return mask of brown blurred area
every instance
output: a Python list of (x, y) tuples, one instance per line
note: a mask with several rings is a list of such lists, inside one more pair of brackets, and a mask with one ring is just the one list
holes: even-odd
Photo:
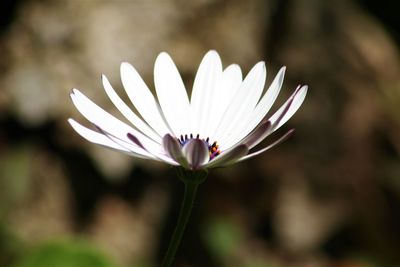
[[(67, 95), (72, 87), (78, 88), (107, 110), (122, 118), (107, 98), (101, 86), (100, 75), (105, 73), (122, 96), (123, 91), (119, 76), (119, 64), (124, 60), (134, 64), (151, 89), (154, 60), (159, 52), (166, 51), (172, 56), (189, 89), (200, 60), (209, 49), (217, 49), (225, 66), (234, 62), (240, 64), (245, 74), (257, 61), (266, 60), (269, 84), (281, 66), (287, 66), (285, 81), (276, 109), (299, 83), (310, 85), (306, 101), (292, 119), (266, 142), (270, 142), (290, 128), (296, 128), (296, 134), (280, 146), (258, 157), (225, 169), (212, 170), (207, 180), (201, 187), (189, 225), (174, 266), (189, 267), (209, 266), (256, 267), (346, 267), (400, 266), (400, 22), (397, 1), (239, 0), (196, 0), (192, 1), (104, 0), (8, 0), (0, 3), (0, 266), (120, 266), (159, 266), (178, 213), (183, 188), (171, 167), (129, 157), (86, 142), (71, 129), (66, 120), (72, 117), (84, 122)], [(79, 262), (86, 256), (93, 261)], [(58, 265), (57, 259), (66, 259)]]

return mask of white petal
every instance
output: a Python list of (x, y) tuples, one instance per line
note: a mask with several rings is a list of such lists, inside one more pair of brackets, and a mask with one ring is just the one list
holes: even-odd
[(287, 138), (291, 136), (291, 135), (294, 131), (294, 129), (291, 130), (287, 132), (287, 133), (277, 140), (271, 144), (265, 147), (264, 148), (257, 151), (249, 154), (239, 159), (241, 160), (238, 161), (242, 161), (251, 158), (260, 154), (272, 148), (286, 140)]
[(176, 136), (187, 133), (189, 132), (188, 122), (190, 107), (189, 101), (186, 90), (181, 77), (175, 65), (170, 56), (166, 53), (162, 51), (156, 59), (154, 71), (154, 78), (157, 95), (164, 115), (172, 131)]
[(266, 115), (272, 106), (276, 99), (281, 89), (284, 78), (285, 71), (286, 67), (282, 67), (276, 76), (268, 89), (261, 99), (260, 101), (252, 112), (248, 120), (243, 120), (244, 124), (243, 130), (232, 138), (226, 141), (225, 144), (226, 147), (229, 147), (233, 145), (250, 133), (262, 120)]
[[(268, 120), (271, 124), (271, 128), (266, 131), (256, 140), (251, 144), (249, 144), (250, 149), (257, 145), (261, 142), (269, 135), (277, 129), (282, 125), (283, 125), (282, 121), (286, 118), (286, 122), (290, 118), (299, 107), (304, 99), (307, 88), (303, 86), (304, 87), (299, 86), (280, 109)], [(290, 117), (286, 116), (290, 113)]]
[(145, 136), (139, 132), (116, 118), (98, 106), (78, 90), (77, 89), (73, 89), (71, 94), (71, 98), (74, 104), (80, 113), (88, 120), (106, 132), (124, 141), (124, 142), (131, 143), (131, 142), (127, 136), (128, 132), (138, 137), (141, 141), (146, 147), (151, 147), (152, 150), (161, 150), (161, 146), (157, 143)]
[(226, 151), (224, 151), (213, 159), (203, 166), (205, 168), (210, 168), (226, 166), (232, 164), (236, 162), (241, 158), (248, 153), (249, 149), (245, 144), (241, 144), (241, 145), (236, 146)]
[(234, 97), (242, 82), (243, 81), (242, 74), (240, 67), (236, 64), (232, 64), (226, 68), (223, 72), (222, 82), (223, 82), (221, 90), (221, 96), (218, 100), (219, 105), (216, 106), (221, 107), (225, 110), (226, 108), (232, 99)]
[(211, 100), (213, 101), (210, 107), (212, 116), (213, 118), (210, 120), (208, 128), (209, 128), (209, 133), (207, 136), (214, 140), (215, 131), (221, 120), (228, 106), (232, 99), (236, 94), (242, 82), (242, 73), (240, 67), (236, 64), (232, 64), (223, 71), (221, 85), (219, 89), (214, 91), (218, 92), (218, 95)]
[(235, 96), (232, 100), (224, 114), (221, 122), (219, 125), (214, 138), (218, 140), (222, 149), (226, 149), (225, 141), (235, 137), (240, 132), (243, 130), (243, 121), (247, 121), (259, 100), (262, 93), (266, 77), (266, 70), (264, 62), (258, 62), (251, 70), (244, 80)]
[(195, 138), (187, 142), (183, 147), (182, 151), (183, 153), (190, 165), (193, 170), (196, 170), (202, 167), (209, 159), (209, 152), (207, 144), (203, 141), (199, 139)]
[[(309, 87), (305, 85), (300, 88), (296, 91), (294, 96), (292, 100), (289, 98), (281, 108), (271, 116), (269, 120), (270, 120), (273, 126), (273, 131), (274, 131), (280, 127), (289, 120), (300, 107), (304, 100), (307, 93), (308, 88)], [(277, 121), (279, 118), (283, 110), (284, 112), (286, 105), (291, 101), (292, 101), (288, 110), (280, 120), (277, 124)]]
[(267, 137), (271, 132), (272, 134), (272, 126), (270, 121), (267, 121), (260, 123), (252, 133), (251, 133), (242, 140), (239, 142), (242, 144), (246, 144), (250, 149)]
[(198, 133), (204, 137), (207, 127), (207, 121), (212, 114), (210, 114), (209, 106), (212, 96), (212, 92), (217, 89), (216, 86), (220, 81), (222, 74), (222, 64), (219, 56), (216, 51), (209, 51), (204, 57), (200, 65), (195, 78), (191, 98), (191, 133), (196, 134)]
[(102, 75), (103, 86), (108, 96), (113, 103), (124, 116), (139, 130), (144, 134), (158, 143), (161, 143), (161, 137), (140, 118), (131, 110), (128, 106), (118, 95), (112, 87), (109, 81), (105, 75)]
[(70, 95), (73, 102), (76, 107), (81, 114), (88, 120), (94, 124), (108, 132), (120, 137), (126, 141), (129, 141), (125, 135), (129, 132), (135, 132), (136, 130), (119, 120), (98, 106), (78, 90), (77, 89), (73, 89)]
[(137, 110), (143, 118), (160, 136), (164, 136), (165, 134), (170, 132), (167, 125), (162, 116), (159, 106), (154, 97), (147, 86), (142, 79), (133, 66), (125, 62), (121, 64), (121, 79), (124, 87), (131, 101)]
[(131, 141), (139, 147), (141, 148), (152, 155), (159, 160), (167, 163), (173, 165), (180, 165), (168, 155), (165, 152), (165, 150), (161, 150), (161, 152), (158, 148), (160, 147), (154, 147), (157, 149), (153, 149), (155, 148), (150, 146), (146, 147), (144, 146), (138, 138), (130, 133), (128, 133), (127, 136)]
[(98, 128), (99, 132), (117, 144), (124, 147), (133, 153), (139, 154), (147, 157), (148, 158), (156, 160), (163, 161), (163, 160), (156, 157), (152, 154), (146, 149), (145, 149), (143, 145), (138, 145), (137, 143), (133, 142), (127, 142), (105, 131), (99, 127)]
[(110, 138), (103, 134), (85, 127), (80, 124), (74, 120), (72, 119), (68, 119), (68, 121), (75, 131), (84, 138), (89, 141), (93, 143), (108, 147), (114, 149), (121, 151), (133, 156), (141, 158), (150, 159), (148, 158), (153, 159), (153, 157), (148, 155), (143, 155), (142, 153), (138, 153), (134, 151), (133, 151), (127, 147), (119, 144), (113, 141)]
[(119, 150), (126, 152), (129, 152), (129, 150), (113, 142), (108, 138), (102, 134), (99, 133), (83, 126), (77, 122), (73, 119), (69, 118), (68, 121), (75, 131), (84, 138), (89, 141), (93, 143), (109, 147), (114, 149)]

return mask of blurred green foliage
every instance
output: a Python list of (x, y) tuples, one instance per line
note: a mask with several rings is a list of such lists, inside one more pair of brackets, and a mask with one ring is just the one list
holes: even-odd
[(114, 267), (110, 260), (103, 254), (92, 246), (87, 244), (80, 240), (71, 240), (67, 241), (57, 241), (45, 243), (21, 256), (17, 263), (12, 267)]
[(227, 258), (232, 256), (235, 252), (243, 241), (243, 234), (239, 226), (232, 221), (221, 217), (219, 218), (213, 218), (209, 220), (204, 230), (205, 234), (204, 236), (211, 253), (217, 258), (221, 260), (225, 260)]
[(32, 151), (32, 147), (28, 145), (20, 145), (20, 146), (10, 151), (10, 153), (4, 154), (0, 154), (0, 178), (0, 199), (1, 203), (0, 208), (0, 217), (15, 205), (24, 198), (31, 182), (30, 179), (31, 161), (33, 152)]

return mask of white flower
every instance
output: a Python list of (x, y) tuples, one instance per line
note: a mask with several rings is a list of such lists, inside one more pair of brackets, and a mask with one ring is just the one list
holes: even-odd
[(136, 157), (160, 161), (194, 170), (223, 166), (253, 157), (271, 148), (284, 140), (291, 134), (292, 130), (273, 143), (256, 150), (253, 149), (269, 135), (285, 123), (300, 107), (306, 95), (307, 86), (299, 86), (279, 110), (268, 118), (267, 114), (277, 97), (283, 82), (285, 67), (282, 67), (266, 92), (262, 95), (266, 78), (265, 62), (258, 62), (243, 80), (240, 66), (233, 64), (223, 69), (220, 57), (215, 51), (209, 51), (203, 58), (196, 75), (190, 100), (180, 75), (174, 63), (168, 54), (164, 52), (160, 53), (155, 62), (154, 77), (157, 99), (151, 92), (133, 66), (125, 62), (121, 64), (121, 79), (126, 92), (138, 114), (133, 111), (116, 93), (106, 77), (102, 75), (102, 80), (105, 91), (112, 102), (130, 123), (130, 125), (116, 118), (98, 106), (77, 89), (72, 90), (71, 97), (74, 104), (81, 114), (95, 126), (95, 130), (84, 127), (73, 119), (69, 119), (69, 124), (83, 137), (91, 142), (124, 152)]

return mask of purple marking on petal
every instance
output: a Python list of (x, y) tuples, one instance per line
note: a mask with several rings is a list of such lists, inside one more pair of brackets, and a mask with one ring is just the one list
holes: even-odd
[(199, 139), (195, 138), (196, 139), (192, 139), (186, 143), (183, 147), (182, 151), (190, 165), (193, 170), (195, 170), (201, 168), (209, 159), (209, 153), (208, 144), (207, 144), (203, 141)]
[(144, 146), (142, 144), (137, 137), (130, 133), (127, 133), (127, 137), (134, 143), (143, 149), (146, 150)]
[(234, 163), (248, 153), (249, 149), (247, 145), (243, 144), (241, 144), (229, 150), (223, 152), (217, 157), (204, 166), (205, 168), (209, 168), (220, 167), (228, 165)]
[(295, 130), (296, 129), (292, 129), (290, 130), (278, 139), (272, 143), (262, 149), (259, 150), (249, 154), (239, 159), (238, 161), (242, 161), (258, 155), (274, 147), (288, 139), (293, 133)]
[[(250, 149), (257, 145), (261, 142), (270, 134), (274, 131), (275, 131), (276, 127), (281, 121), (290, 109), (291, 106), (296, 96), (300, 91), (303, 87), (300, 85), (298, 85), (295, 91), (289, 98), (284, 105), (282, 110), (278, 115), (276, 119), (272, 124), (269, 129), (267, 129), (263, 134), (261, 130), (259, 132), (258, 129), (260, 127), (265, 127), (260, 124), (253, 133), (248, 136), (253, 140), (251, 142), (247, 141), (246, 144), (248, 144)], [(258, 139), (252, 136), (256, 134), (257, 130), (257, 134), (261, 134)], [(244, 141), (239, 142), (244, 144)], [(243, 140), (246, 140), (247, 136), (246, 138)], [(274, 117), (273, 115), (271, 118)]]
[(301, 85), (298, 85), (295, 91), (289, 98), (284, 109), (283, 109), (281, 113), (276, 120), (272, 125), (272, 128), (275, 128), (283, 118), (285, 115), (289, 110), (293, 102), (295, 97), (301, 88)]
[(127, 143), (125, 140), (123, 140), (120, 138), (104, 130), (99, 126), (97, 124), (93, 124), (96, 129), (98, 129), (99, 132), (107, 137), (111, 140), (115, 142), (113, 139), (114, 138), (122, 142)]
[(271, 122), (269, 121), (264, 121), (255, 128), (255, 130), (242, 140), (240, 143), (245, 144), (249, 147), (251, 147), (261, 139), (263, 139), (271, 132), (272, 126)]
[[(124, 147), (130, 150), (132, 150), (128, 148), (123, 144), (129, 144), (128, 142), (124, 140), (119, 137), (115, 136), (115, 135), (108, 132), (102, 129), (102, 128), (95, 124), (93, 124), (99, 131), (99, 132), (107, 137), (112, 141), (118, 144), (119, 145)], [(138, 146), (141, 148), (147, 152), (149, 152), (142, 146)], [(116, 142), (117, 139), (120, 142)], [(132, 152), (134, 152), (133, 150)]]
[(99, 126), (97, 124), (93, 124), (96, 129), (102, 134), (108, 137), (111, 135), (109, 134)]
[(181, 154), (181, 148), (179, 142), (176, 141), (174, 137), (169, 134), (167, 134), (163, 137), (162, 144), (167, 154), (171, 156), (173, 158), (175, 158)]
[(181, 146), (176, 138), (169, 134), (167, 134), (163, 137), (162, 142), (162, 144), (166, 153), (169, 156), (184, 167), (189, 169), (189, 165), (185, 157), (182, 152)]
[[(93, 124), (95, 128), (99, 131), (100, 134), (102, 134), (108, 138), (113, 142), (122, 147), (128, 150), (132, 153), (136, 155), (140, 155), (143, 156), (143, 155), (139, 153), (134, 151), (131, 151), (133, 150), (125, 145), (130, 143), (114, 135), (107, 132), (97, 125), (95, 124)], [(142, 146), (141, 148), (146, 152), (149, 152)], [(147, 159), (149, 157), (148, 155), (144, 155)], [(149, 154), (150, 155), (151, 155), (150, 151)], [(116, 141), (117, 139), (118, 141), (118, 142)]]

